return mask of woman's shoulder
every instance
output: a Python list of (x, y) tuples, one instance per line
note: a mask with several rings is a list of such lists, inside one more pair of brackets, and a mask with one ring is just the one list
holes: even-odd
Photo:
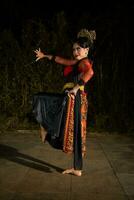
[(86, 65), (87, 67), (87, 65), (92, 67), (93, 62), (88, 58), (87, 57), (82, 59), (81, 59), (79, 63), (79, 66), (84, 65)]

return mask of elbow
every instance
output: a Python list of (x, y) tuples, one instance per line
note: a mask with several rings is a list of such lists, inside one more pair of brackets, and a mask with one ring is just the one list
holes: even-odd
[(93, 69), (91, 72), (90, 70), (90, 73), (87, 81), (88, 81), (93, 77), (94, 73)]
[(93, 77), (94, 73), (93, 69), (91, 72), (91, 77)]
[(91, 78), (94, 74), (94, 71), (92, 69), (91, 74)]
[(93, 76), (94, 75), (94, 71), (92, 70), (91, 70), (86, 74), (84, 74), (86, 75), (80, 78), (84, 81), (84, 84), (88, 82)]

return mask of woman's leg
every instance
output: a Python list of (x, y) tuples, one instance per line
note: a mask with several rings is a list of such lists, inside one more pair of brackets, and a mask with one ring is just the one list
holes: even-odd
[(40, 125), (40, 137), (42, 142), (45, 143), (47, 132), (44, 127)]
[(83, 157), (82, 152), (82, 147), (81, 143), (82, 145), (81, 130), (81, 112), (80, 114), (81, 103), (79, 93), (75, 98), (74, 115), (74, 132), (73, 136), (74, 148), (74, 167), (70, 169), (68, 169), (64, 171), (63, 170), (63, 174), (72, 174), (77, 176), (81, 176), (82, 174), (82, 166), (83, 162), (82, 157)]

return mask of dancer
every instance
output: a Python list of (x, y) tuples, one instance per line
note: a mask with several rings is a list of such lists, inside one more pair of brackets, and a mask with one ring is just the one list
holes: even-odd
[(53, 147), (61, 149), (66, 153), (73, 153), (74, 160), (73, 163), (73, 167), (62, 172), (64, 174), (72, 174), (78, 176), (82, 176), (83, 158), (86, 152), (86, 128), (88, 103), (87, 98), (87, 94), (85, 91), (85, 86), (88, 82), (93, 76), (94, 72), (92, 67), (93, 65), (93, 56), (92, 51), (96, 37), (96, 33), (94, 30), (88, 31), (87, 29), (83, 29), (78, 32), (76, 40), (73, 43), (73, 55), (74, 59), (69, 59), (63, 58), (59, 56), (55, 56), (44, 53), (40, 48), (35, 50), (36, 57), (36, 61), (41, 59), (46, 58), (59, 64), (64, 65), (64, 76), (65, 84), (63, 87), (63, 93), (61, 94), (46, 93), (46, 92), (33, 95), (33, 110), (36, 119), (40, 125), (40, 136), (43, 143), (48, 140)]

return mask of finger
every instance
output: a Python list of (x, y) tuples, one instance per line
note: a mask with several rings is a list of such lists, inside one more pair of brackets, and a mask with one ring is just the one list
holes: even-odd
[(40, 58), (37, 58), (36, 61), (37, 62)]
[(70, 95), (73, 100), (75, 98), (75, 94), (71, 93)]
[(39, 50), (40, 51), (41, 51), (40, 47)]
[(67, 95), (73, 99), (74, 99), (75, 95), (72, 93), (68, 92)]

